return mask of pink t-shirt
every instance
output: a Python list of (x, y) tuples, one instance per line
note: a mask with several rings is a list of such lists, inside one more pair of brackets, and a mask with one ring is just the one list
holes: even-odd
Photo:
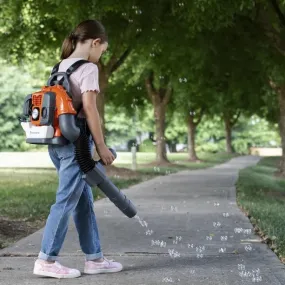
[[(69, 80), (71, 89), (71, 93), (73, 97), (73, 104), (76, 110), (82, 103), (82, 94), (87, 91), (94, 91), (98, 93), (100, 92), (99, 85), (99, 73), (98, 68), (96, 64), (89, 62), (91, 63), (86, 63), (82, 65), (75, 71), (71, 74)], [(84, 58), (68, 58), (61, 61), (58, 72), (64, 72), (74, 63)], [(78, 117), (84, 118), (85, 116), (83, 109), (79, 113)], [(62, 78), (60, 76), (58, 79)]]

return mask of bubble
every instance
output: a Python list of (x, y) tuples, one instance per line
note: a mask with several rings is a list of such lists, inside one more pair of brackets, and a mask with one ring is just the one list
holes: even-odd
[(238, 270), (245, 270), (245, 265), (241, 264), (238, 264)]
[(228, 239), (228, 237), (226, 236), (221, 236), (221, 241), (227, 241)]
[(140, 218), (140, 217), (136, 215), (135, 218), (138, 220), (142, 227), (147, 227), (148, 225), (148, 223)]
[(221, 226), (221, 223), (219, 222), (213, 222), (213, 226), (216, 227), (216, 228)]
[(176, 206), (171, 206), (171, 211), (174, 212), (178, 212), (178, 210)]
[(252, 246), (251, 245), (247, 245), (246, 244), (245, 249), (247, 252), (252, 251)]
[(251, 278), (252, 282), (261, 282), (262, 280), (262, 276), (260, 276), (260, 269), (258, 268), (251, 271), (246, 271), (245, 265), (241, 264), (238, 264), (239, 276), (243, 278)]
[(168, 277), (164, 277), (166, 278), (163, 278), (162, 282), (165, 283), (174, 283), (173, 279)]
[(243, 232), (243, 229), (241, 228), (235, 228), (234, 231), (235, 233), (239, 233)]
[(173, 244), (179, 244), (177, 243), (182, 241), (182, 237), (180, 236), (176, 236), (175, 240), (173, 240)]
[(252, 282), (261, 282), (262, 281), (262, 277), (260, 276), (256, 277), (254, 277), (252, 278)]
[(153, 234), (153, 230), (147, 230), (146, 233), (146, 235), (150, 235), (149, 236)]
[(169, 249), (168, 252), (171, 258), (175, 258), (180, 257), (180, 253), (176, 251), (173, 249)]
[(252, 273), (249, 271), (241, 271), (240, 273), (239, 271), (239, 276), (242, 277), (252, 277)]
[(203, 253), (201, 252), (205, 251), (205, 246), (197, 246), (196, 248), (196, 252)]
[(104, 211), (104, 215), (107, 216), (109, 216), (110, 211), (109, 211), (105, 209)]
[(226, 252), (226, 248), (220, 248), (219, 251), (219, 253), (225, 253)]
[(166, 242), (158, 240), (152, 240), (151, 242), (151, 246), (155, 246), (166, 247)]
[(244, 229), (243, 232), (245, 234), (251, 234), (252, 232), (252, 230), (250, 229)]

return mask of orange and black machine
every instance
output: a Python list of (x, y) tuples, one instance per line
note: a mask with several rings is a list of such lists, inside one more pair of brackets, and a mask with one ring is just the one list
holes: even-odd
[[(79, 60), (70, 67), (64, 72), (58, 72), (59, 63), (55, 66), (47, 83), (40, 91), (30, 94), (25, 98), (23, 108), (23, 113), (20, 119), (23, 128), (26, 134), (26, 142), (32, 144), (37, 144), (48, 145), (52, 144), (59, 145), (65, 145), (71, 143), (75, 144), (75, 156), (81, 170), (84, 173), (83, 178), (90, 186), (96, 186), (103, 191), (108, 198), (127, 216), (131, 218), (135, 216), (137, 212), (133, 204), (110, 180), (105, 174), (102, 160), (98, 161), (94, 161), (92, 157), (89, 145), (89, 138), (87, 132), (83, 131), (76, 123), (77, 117), (79, 110), (75, 110), (72, 99), (72, 95), (70, 89), (69, 76), (81, 65), (89, 61)], [(110, 150), (116, 158), (116, 152), (112, 149)]]

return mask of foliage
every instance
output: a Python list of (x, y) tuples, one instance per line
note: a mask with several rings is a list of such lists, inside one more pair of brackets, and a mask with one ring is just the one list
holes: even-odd
[(155, 145), (154, 145), (152, 140), (148, 139), (147, 139), (143, 141), (142, 142), (139, 146), (139, 152), (144, 152), (148, 153), (150, 152), (154, 153), (155, 151)]
[(0, 146), (0, 150), (25, 150), (30, 147), (25, 143), (25, 134), (22, 128), (18, 119), (21, 114), (25, 96), (33, 91), (31, 78), (28, 73), (21, 68), (14, 66), (10, 66), (1, 61), (2, 69), (3, 71), (0, 75)]
[[(233, 147), (237, 153), (247, 154), (250, 146), (262, 147), (280, 147), (280, 137), (278, 133), (278, 126), (267, 121), (267, 120), (254, 115), (250, 117), (242, 116), (236, 125), (233, 129), (232, 138), (233, 136)], [(225, 149), (225, 137), (223, 121), (220, 117), (216, 116), (212, 118), (206, 117), (199, 126), (197, 132), (197, 151), (205, 151), (218, 152)]]

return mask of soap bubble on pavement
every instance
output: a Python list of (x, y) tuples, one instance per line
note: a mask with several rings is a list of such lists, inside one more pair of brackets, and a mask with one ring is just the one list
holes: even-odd
[(252, 251), (252, 247), (250, 243), (249, 245), (245, 245), (245, 250), (248, 252)]
[(242, 233), (246, 235), (248, 235), (252, 233), (252, 230), (250, 229), (236, 228), (235, 227), (234, 231), (237, 235), (238, 234)]
[(260, 274), (260, 270), (259, 268), (251, 270), (252, 271), (246, 270), (245, 264), (238, 264), (239, 277), (240, 276), (242, 278), (251, 278), (251, 280), (253, 283), (257, 283), (262, 281), (262, 276)]
[(151, 235), (153, 234), (153, 230), (148, 230), (146, 231), (146, 235), (152, 236)]
[(173, 239), (173, 244), (177, 244), (182, 241), (182, 237), (181, 236), (176, 236), (174, 241)]
[(203, 252), (205, 251), (205, 246), (197, 246), (196, 249), (196, 254), (197, 252), (196, 256), (198, 259), (201, 258), (205, 257), (204, 256)]
[(225, 212), (223, 213), (223, 217), (229, 217), (231, 215), (229, 213)]
[(162, 282), (165, 283), (174, 283), (173, 279), (170, 277), (166, 277), (164, 278), (163, 278)]
[(213, 226), (216, 228), (220, 227), (221, 225), (221, 223), (219, 222), (213, 222)]
[(170, 256), (170, 257), (175, 259), (176, 258), (180, 257), (182, 255), (177, 251), (173, 250), (175, 249), (170, 249), (169, 248), (168, 253)]
[(178, 208), (176, 206), (172, 206), (171, 204), (171, 212), (178, 212)]
[(151, 246), (155, 246), (164, 247), (165, 248), (167, 244), (166, 243), (165, 241), (159, 240), (151, 240)]

